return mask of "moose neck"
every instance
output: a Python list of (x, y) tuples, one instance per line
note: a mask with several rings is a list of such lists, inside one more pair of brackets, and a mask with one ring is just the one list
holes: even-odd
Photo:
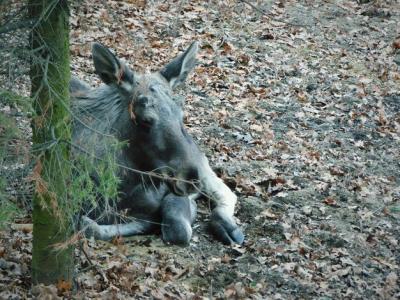
[(95, 128), (98, 128), (100, 132), (115, 136), (118, 140), (123, 141), (129, 138), (132, 130), (132, 121), (129, 114), (128, 107), (128, 100), (120, 94), (119, 89), (114, 86), (104, 85), (94, 90), (93, 95), (88, 101), (81, 101), (81, 106), (95, 118), (97, 125)]

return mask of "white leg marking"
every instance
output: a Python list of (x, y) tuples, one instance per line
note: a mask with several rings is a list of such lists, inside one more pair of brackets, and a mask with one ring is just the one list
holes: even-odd
[(141, 223), (137, 222), (133, 222), (124, 224), (104, 225), (99, 225), (100, 236), (104, 238), (101, 239), (111, 239), (116, 236), (131, 236), (129, 235), (139, 234), (144, 232), (144, 229)]
[(206, 194), (214, 201), (216, 205), (215, 209), (228, 216), (232, 217), (234, 213), (234, 209), (237, 201), (237, 197), (224, 183), (214, 172), (209, 165), (207, 158), (204, 155), (203, 162), (201, 167), (200, 176), (201, 190)]

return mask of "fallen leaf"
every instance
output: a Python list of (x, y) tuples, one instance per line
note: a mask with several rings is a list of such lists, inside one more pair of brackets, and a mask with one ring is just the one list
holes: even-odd
[(72, 286), (72, 283), (69, 281), (59, 280), (56, 285), (58, 292), (62, 294), (63, 293), (71, 290)]
[(394, 40), (392, 44), (393, 48), (396, 49), (400, 49), (400, 38), (399, 38), (395, 40)]
[(323, 202), (327, 205), (331, 206), (336, 207), (338, 206), (336, 201), (335, 199), (331, 197), (327, 197)]

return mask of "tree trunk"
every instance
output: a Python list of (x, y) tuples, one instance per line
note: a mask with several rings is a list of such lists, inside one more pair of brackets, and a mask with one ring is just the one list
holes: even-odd
[(32, 30), (31, 38), (32, 56), (31, 74), (32, 88), (32, 94), (36, 115), (32, 123), (34, 148), (41, 150), (37, 153), (37, 162), (33, 172), (36, 187), (33, 204), (33, 238), (32, 261), (32, 284), (43, 283), (47, 284), (65, 282), (72, 283), (74, 264), (72, 246), (55, 247), (66, 242), (72, 233), (70, 219), (66, 210), (69, 198), (68, 192), (71, 175), (71, 169), (69, 163), (71, 133), (69, 117), (69, 93), (68, 88), (70, 77), (68, 7), (67, 0), (29, 0), (30, 17), (37, 21)]

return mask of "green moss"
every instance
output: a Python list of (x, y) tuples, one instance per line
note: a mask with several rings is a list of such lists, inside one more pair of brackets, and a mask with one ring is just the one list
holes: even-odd
[[(33, 283), (54, 283), (63, 280), (71, 282), (74, 268), (72, 247), (67, 242), (72, 233), (68, 208), (68, 202), (73, 201), (70, 194), (71, 170), (69, 157), (71, 134), (69, 115), (69, 94), (68, 87), (70, 76), (68, 10), (67, 1), (39, 0), (30, 0), (29, 5), (31, 17), (40, 20), (37, 25), (32, 31), (32, 47), (37, 55), (33, 60), (31, 67), (32, 95), (34, 99), (33, 105), (36, 115), (33, 121), (33, 143), (40, 149), (44, 149), (38, 154), (37, 161), (36, 176), (44, 183), (40, 189), (36, 190), (33, 203), (33, 234), (32, 279)], [(54, 245), (64, 245), (56, 251)], [(51, 147), (41, 147), (50, 143)]]

